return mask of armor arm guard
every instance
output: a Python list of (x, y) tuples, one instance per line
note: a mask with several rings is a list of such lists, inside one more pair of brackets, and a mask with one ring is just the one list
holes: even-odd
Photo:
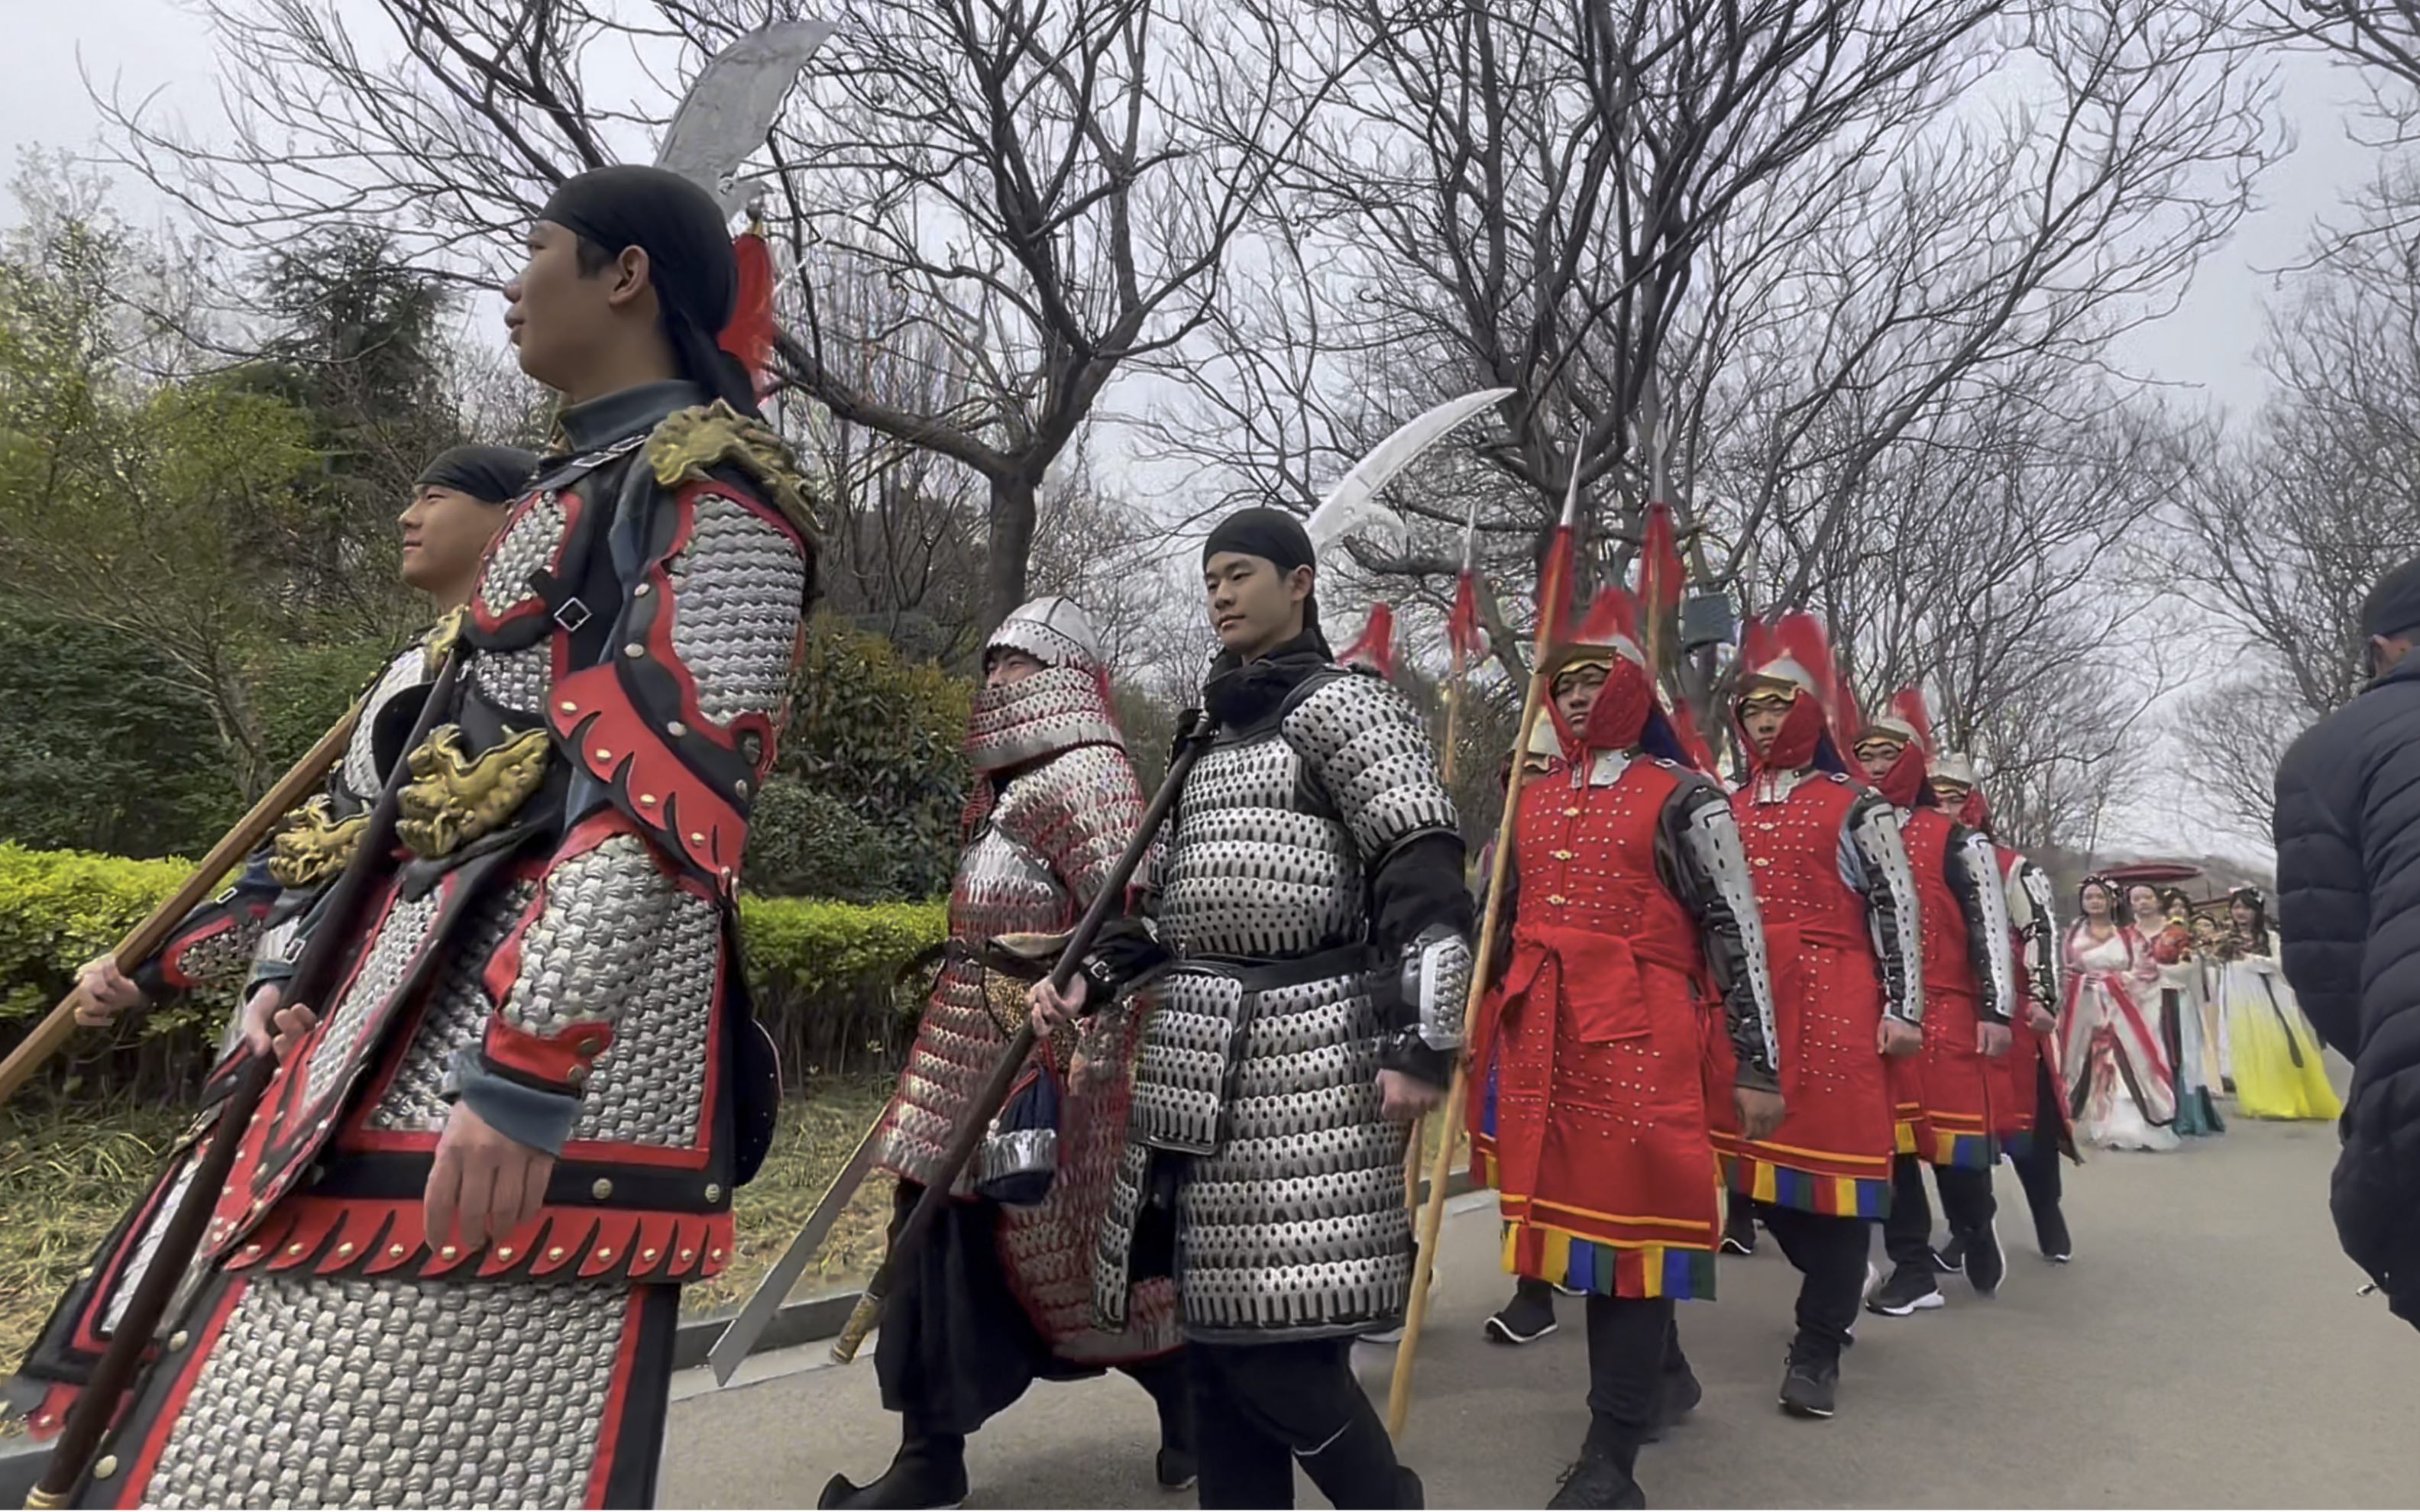
[(792, 520), (749, 483), (692, 469), (666, 477), (650, 442), (649, 456), (630, 461), (637, 472), (619, 492), (611, 538), (639, 543), (633, 566), (621, 574), (621, 594), (601, 661), (559, 678), (548, 699), (547, 717), (559, 748), (585, 779), (575, 784), (566, 818), (575, 825), (607, 805), (619, 810), (683, 869), (727, 897), (736, 891), (752, 797), (773, 761), (812, 581), (810, 545)]
[(1667, 803), (1660, 826), (1663, 843), (1671, 857), (1677, 895), (1699, 919), (1706, 960), (1724, 1004), (1728, 1033), (1735, 1054), (1738, 1084), (1761, 1090), (1779, 1091), (1777, 1041), (1768, 949), (1737, 821), (1727, 799), (1710, 780), (1690, 778)]
[[(1462, 1043), (1470, 964), (1471, 899), (1464, 879), (1466, 856), (1453, 801), (1445, 787), (1427, 727), (1406, 699), (1379, 678), (1347, 671), (1325, 679), (1284, 716), (1282, 729), (1355, 841), (1368, 877), (1372, 945), (1381, 967), (1373, 985), (1386, 1032), (1381, 1043), (1381, 1064), (1444, 1086)], [(1459, 979), (1465, 997), (1430, 989)]]
[(1885, 1014), (1912, 1025), (1921, 1024), (1924, 1005), (1918, 904), (1915, 881), (1898, 812), (1878, 794), (1867, 793), (1858, 797), (1848, 810), (1843, 832), (1844, 863), (1854, 860), (1854, 885), (1865, 894), (1869, 924), (1884, 980)]
[(2007, 895), (2008, 905), (2024, 959), (2027, 989), (2034, 1004), (2055, 1018), (2063, 1000), (2059, 978), (2060, 953), (2056, 947), (2056, 923), (2052, 885), (2046, 872), (2030, 860), (2019, 856)]
[(267, 870), (270, 847), (265, 843), (249, 856), (244, 870), (225, 892), (188, 913), (158, 951), (136, 966), (129, 978), (147, 999), (158, 999), (184, 990), (233, 988), (244, 984), (282, 889)]
[(1998, 883), (1996, 860), (1989, 841), (1978, 831), (1954, 824), (1945, 867), (1946, 878), (1964, 915), (1969, 952), (1982, 994), (1982, 1010), (1993, 1023), (2009, 1024), (2015, 1014), (2016, 995), (2010, 956), (2004, 944), (2013, 933), (2007, 912), (2005, 888)]
[[(711, 1011), (721, 938), (721, 902), (706, 881), (675, 865), (628, 818), (611, 809), (574, 827), (550, 859), (535, 896), (487, 966), (486, 987), (496, 1005), (480, 1041), (458, 1052), (447, 1076), (446, 1093), (467, 1103), (487, 1121), (520, 1143), (558, 1155), (580, 1117), (582, 1099), (597, 1059), (619, 1040), (649, 1041), (662, 1026)], [(688, 1068), (655, 1068), (669, 1077)]]

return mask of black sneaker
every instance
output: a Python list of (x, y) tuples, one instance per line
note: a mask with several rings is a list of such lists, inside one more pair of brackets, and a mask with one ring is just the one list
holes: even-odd
[(2006, 1258), (1996, 1236), (1996, 1224), (1993, 1223), (1968, 1236), (1966, 1274), (1978, 1296), (1988, 1299), (1994, 1296), (2006, 1274)]
[(1590, 1294), (1587, 1290), (1559, 1283), (1552, 1283), (1552, 1290), (1559, 1295), (1571, 1298), (1583, 1298)]
[(1931, 1251), (1931, 1263), (1936, 1274), (1960, 1274), (1964, 1267), (1966, 1247), (1963, 1239), (1953, 1234), (1943, 1245)]
[(1865, 1299), (1867, 1310), (1883, 1316), (1908, 1317), (1918, 1311), (1940, 1307), (1946, 1304), (1934, 1276), (1928, 1266), (1909, 1264), (1897, 1267), (1886, 1280)]
[(1646, 1499), (1634, 1475), (1636, 1450), (1626, 1456), (1613, 1453), (1592, 1443), (1585, 1445), (1578, 1459), (1562, 1473), (1556, 1494), (1545, 1503), (1547, 1508), (1604, 1509), (1646, 1507)]
[(1778, 1394), (1779, 1406), (1790, 1415), (1827, 1420), (1835, 1415), (1838, 1369), (1838, 1354), (1793, 1342)]
[(1756, 1225), (1750, 1210), (1744, 1206), (1734, 1207), (1727, 1216), (1719, 1251), (1726, 1255), (1752, 1256), (1756, 1250)]
[(1485, 1335), (1491, 1341), (1508, 1345), (1526, 1345), (1555, 1332), (1559, 1325), (1555, 1314), (1551, 1293), (1534, 1298), (1517, 1290), (1512, 1300), (1487, 1319), (1484, 1325)]

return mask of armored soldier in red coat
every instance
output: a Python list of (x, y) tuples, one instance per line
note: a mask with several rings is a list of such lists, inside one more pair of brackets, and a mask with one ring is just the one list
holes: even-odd
[[(2015, 942), (2012, 960), (2020, 1006), (2012, 1016), (2010, 1052), (2000, 1064), (2001, 1085), (1993, 1104), (1997, 1132), (2027, 1200), (2040, 1254), (2054, 1263), (2065, 1264), (2071, 1258), (2072, 1242), (2062, 1206), (2061, 1157), (2081, 1164), (2061, 1079), (2054, 1059), (2062, 991), (2059, 976), (2060, 954), (2052, 884), (2042, 869), (2021, 853), (1994, 841), (1993, 848)], [(1933, 762), (1930, 783), (1943, 809), (1987, 838), (1993, 834), (1992, 816), (1972, 760), (1959, 753), (1945, 753)], [(1954, 1273), (1964, 1266), (1964, 1247), (1953, 1234), (1939, 1251), (1940, 1268)]]
[(1952, 1237), (1964, 1250), (1966, 1273), (1979, 1296), (1994, 1295), (2006, 1271), (1996, 1236), (1991, 1172), (1999, 1152), (1995, 1115), (2013, 992), (2007, 913), (1995, 858), (1986, 837), (1954, 820), (1939, 807), (1926, 784), (1929, 744), (1919, 698), (1903, 693), (1899, 714), (1875, 719), (1858, 737), (1856, 756), (1878, 792), (1898, 809), (1918, 894), (1926, 999), (1923, 1055), (1892, 1063), (1900, 1111), (1892, 1205), (1883, 1227), (1894, 1273), (1867, 1299), (1869, 1311), (1901, 1317), (1941, 1304), (1922, 1170), (1931, 1165)]
[(1773, 970), (1785, 1122), (1767, 1138), (1734, 1130), (1722, 1140), (1733, 1190), (1754, 1199), (1758, 1215), (1804, 1278), (1779, 1400), (1794, 1415), (1828, 1418), (1835, 1410), (1839, 1359), (1855, 1319), (1867, 1275), (1868, 1225), (1886, 1211), (1896, 1143), (1885, 1057), (1920, 1051), (1924, 974), (1916, 926), (1919, 908), (1896, 812), (1885, 800), (1851, 783), (1833, 741), (1820, 680), (1806, 656), (1789, 655), (1759, 630), (1744, 647), (1736, 715), (1743, 748), (1749, 755), (1747, 780), (1732, 798), (1765, 927)]
[(1664, 1413), (1683, 1410), (1700, 1395), (1673, 1329), (1675, 1299), (1711, 1299), (1722, 1221), (1705, 1072), (1709, 1035), (1725, 1040), (1735, 1073), (1722, 1102), (1750, 1134), (1768, 1134), (1782, 1121), (1770, 986), (1761, 925), (1735, 822), (1721, 789), (1684, 761), (1616, 600), (1604, 603), (1555, 669), (1553, 718), (1564, 760), (1523, 788), (1503, 918), (1510, 949), (1499, 950), (1473, 1059), (1497, 1071), (1477, 1149), (1501, 1197), (1505, 1265), (1518, 1275), (1586, 1295), (1591, 1421), (1580, 1454), (1550, 1507), (1639, 1505), (1635, 1457)]

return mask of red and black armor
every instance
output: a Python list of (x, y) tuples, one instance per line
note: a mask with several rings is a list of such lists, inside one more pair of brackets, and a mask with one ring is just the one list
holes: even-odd
[[(564, 411), (573, 452), (547, 463), (489, 548), (472, 604), (454, 701), (417, 749), (379, 748), (375, 770), (406, 761), (400, 841), (332, 1000), (271, 1084), (220, 1199), (163, 1360), (131, 1404), (79, 1495), (100, 1502), (631, 1504), (652, 1493), (679, 1284), (716, 1273), (730, 1257), (732, 1188), (752, 1176), (769, 1138), (778, 1078), (739, 974), (734, 900), (750, 805), (773, 758), (813, 569), (802, 499), (786, 449), (760, 425), (679, 381), (643, 385)], [(421, 1197), (450, 1104), (458, 1099), (507, 1137), (556, 1156), (539, 1215), (475, 1248), (424, 1230)], [(334, 1395), (306, 1416), (314, 1440), (268, 1456), (256, 1447), (290, 1432), (287, 1396), (306, 1388)], [(396, 744), (403, 720), (380, 720), (378, 738)]]

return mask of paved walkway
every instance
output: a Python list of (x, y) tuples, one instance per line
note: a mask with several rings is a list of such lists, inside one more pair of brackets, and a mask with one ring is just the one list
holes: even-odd
[[(2420, 1335), (2393, 1318), (2337, 1250), (2325, 1206), (2334, 1129), (2235, 1121), (2228, 1136), (2165, 1156), (2103, 1154), (2068, 1178), (2076, 1261), (2060, 1269), (2039, 1260), (2012, 1176), (2000, 1180), (2011, 1275), (1998, 1301), (1983, 1304), (1950, 1277), (1947, 1307), (1902, 1320), (1867, 1317), (1844, 1365), (1840, 1415), (1827, 1424), (1785, 1419), (1774, 1404), (1795, 1278), (1769, 1242), (1757, 1257), (1723, 1261), (1720, 1303), (1682, 1305), (1683, 1336), (1708, 1394), (1696, 1416), (1641, 1459), (1640, 1475), (1654, 1504), (1669, 1506), (2412, 1506), (2420, 1495)], [(1583, 1350), (1576, 1302), (1564, 1302), (1566, 1328), (1522, 1350), (1484, 1343), (1479, 1325), (1509, 1289), (1495, 1265), (1493, 1211), (1467, 1198), (1450, 1221), (1404, 1451), (1437, 1506), (1541, 1506), (1583, 1433)], [(701, 1370), (677, 1381), (666, 1502), (673, 1505), (808, 1506), (835, 1470), (864, 1478), (887, 1464), (896, 1427), (879, 1409), (870, 1365), (819, 1369), (820, 1346), (753, 1361), (738, 1384), (719, 1393)], [(1038, 1388), (972, 1442), (970, 1507), (1191, 1505), (1153, 1487), (1154, 1416), (1139, 1388), (1110, 1379)], [(1362, 1347), (1365, 1381), (1382, 1402), (1393, 1351)]]

